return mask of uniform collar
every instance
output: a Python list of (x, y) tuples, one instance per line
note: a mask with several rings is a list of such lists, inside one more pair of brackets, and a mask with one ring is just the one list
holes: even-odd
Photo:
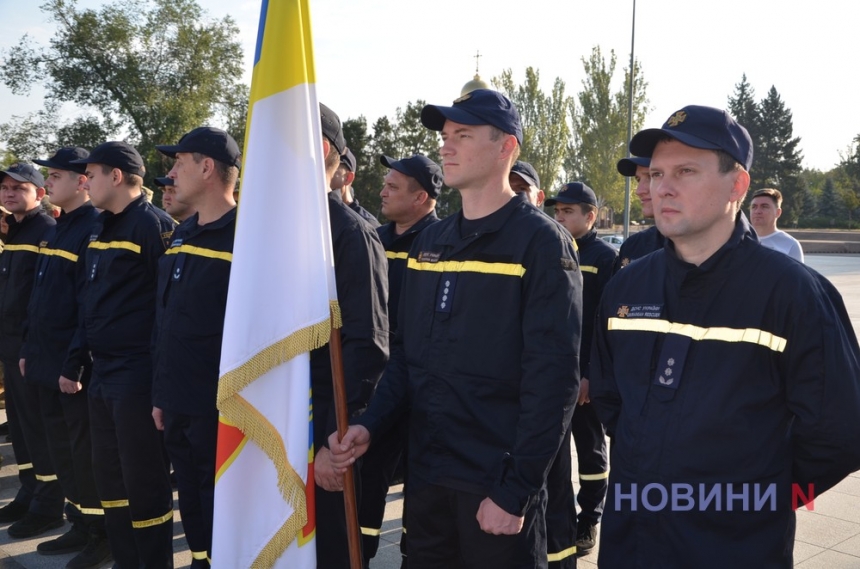
[(89, 200), (70, 212), (63, 212), (57, 219), (57, 224), (68, 224), (81, 217), (89, 215), (95, 208)]
[(575, 239), (578, 248), (582, 248), (587, 245), (591, 244), (593, 242), (597, 239), (597, 231), (593, 228), (588, 232), (583, 237)]
[(499, 231), (506, 223), (513, 211), (525, 204), (529, 204), (527, 195), (524, 192), (515, 194), (506, 204), (499, 209), (483, 218), (484, 223), (478, 233), (472, 236), (465, 238), (461, 238), (460, 233), (460, 223), (463, 218), (463, 214), (462, 209), (452, 216), (454, 221), (438, 236), (437, 243), (445, 245), (455, 245), (464, 240)]
[(396, 223), (392, 221), (379, 228), (379, 232), (387, 234), (394, 240), (396, 240), (421, 231), (430, 224), (440, 220), (435, 213), (435, 209), (420, 219), (402, 234), (396, 234)]
[(236, 218), (237, 208), (235, 205), (221, 217), (214, 221), (202, 226), (198, 224), (199, 216), (199, 212), (195, 212), (192, 216), (183, 222), (182, 224), (188, 231), (189, 236), (209, 230), (218, 230), (234, 222)]
[(20, 228), (42, 212), (41, 204), (32, 209), (26, 212), (20, 222), (12, 215), (7, 216), (7, 222), (9, 225), (9, 231), (11, 235), (13, 228)]
[(742, 242), (747, 241), (758, 242), (758, 238), (743, 212), (739, 212), (736, 218), (734, 229), (729, 239), (710, 257), (697, 267), (680, 259), (677, 255), (674, 244), (670, 239), (665, 239), (664, 249), (666, 250), (670, 264), (687, 270), (696, 268), (703, 272), (713, 270), (726, 255), (730, 251), (738, 247)]

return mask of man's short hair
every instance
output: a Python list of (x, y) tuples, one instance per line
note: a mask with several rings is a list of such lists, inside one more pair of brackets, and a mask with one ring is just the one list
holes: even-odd
[(340, 164), (341, 155), (339, 151), (336, 147), (334, 143), (330, 144), (329, 153), (325, 156), (324, 165), (326, 173), (334, 172)]
[(772, 188), (765, 188), (757, 190), (753, 193), (752, 199), (763, 196), (768, 197), (772, 199), (777, 208), (781, 208), (783, 200), (782, 194), (779, 190)]
[(114, 169), (120, 170), (123, 175), (123, 180), (125, 185), (132, 188), (143, 187), (143, 178), (140, 176), (105, 164), (101, 164), (102, 173), (105, 175), (109, 175)]
[(225, 187), (235, 187), (239, 174), (239, 168), (233, 165), (229, 165), (203, 153), (194, 152), (192, 155), (194, 162), (199, 164), (204, 158), (211, 158), (215, 165), (215, 169), (219, 179)]

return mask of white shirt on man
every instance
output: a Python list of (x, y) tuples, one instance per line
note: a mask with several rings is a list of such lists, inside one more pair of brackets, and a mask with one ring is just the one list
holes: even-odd
[(803, 251), (799, 242), (794, 238), (782, 230), (776, 230), (775, 232), (763, 237), (759, 236), (760, 243), (764, 246), (783, 253), (803, 263), (804, 259)]

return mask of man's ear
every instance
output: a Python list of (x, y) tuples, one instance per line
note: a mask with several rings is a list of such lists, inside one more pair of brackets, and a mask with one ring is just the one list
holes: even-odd
[(347, 170), (345, 177), (345, 181), (344, 185), (347, 186), (351, 186), (355, 178), (355, 173), (348, 171)]

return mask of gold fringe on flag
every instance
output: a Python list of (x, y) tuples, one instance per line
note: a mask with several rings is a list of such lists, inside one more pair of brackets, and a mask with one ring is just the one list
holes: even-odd
[(237, 427), (269, 457), (276, 469), (279, 490), (294, 512), (263, 549), (253, 563), (252, 567), (272, 567), (278, 559), (307, 523), (305, 484), (289, 463), (285, 444), (277, 429), (252, 405), (240, 395), (241, 390), (257, 379), (276, 367), (301, 354), (323, 346), (329, 341), (332, 328), (343, 327), (338, 302), (330, 301), (330, 318), (297, 331), (276, 343), (263, 349), (239, 367), (224, 374), (219, 380), (217, 403), (218, 409), (228, 421)]

